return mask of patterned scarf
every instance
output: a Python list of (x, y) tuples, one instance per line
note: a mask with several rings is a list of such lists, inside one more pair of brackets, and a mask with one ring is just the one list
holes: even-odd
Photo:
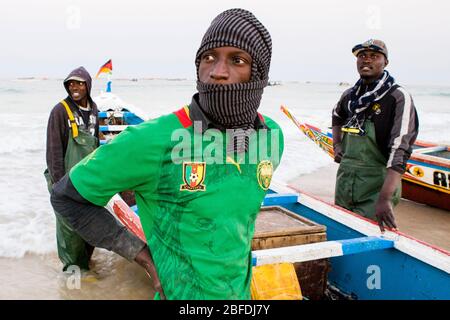
[(368, 108), (372, 103), (382, 99), (385, 95), (395, 83), (395, 79), (385, 70), (381, 78), (374, 83), (375, 87), (371, 90), (366, 92), (359, 97), (363, 84), (363, 79), (359, 79), (356, 83), (351, 90), (350, 96), (350, 100), (348, 104), (348, 109), (351, 114), (360, 114)]

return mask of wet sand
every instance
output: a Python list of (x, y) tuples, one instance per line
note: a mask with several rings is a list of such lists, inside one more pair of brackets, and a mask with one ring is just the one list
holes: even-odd
[(147, 300), (152, 299), (154, 292), (151, 288), (150, 281), (142, 268), (135, 263), (131, 263), (117, 255), (102, 249), (95, 249), (93, 257), (92, 271), (81, 277), (81, 281), (76, 282), (74, 274), (62, 272), (62, 265), (57, 258), (56, 253), (47, 255), (38, 255), (28, 254), (23, 258), (18, 259), (6, 258), (0, 258), (0, 299), (8, 299), (59, 300), (108, 300), (115, 299), (120, 300), (124, 299)]
[[(113, 253), (100, 249), (96, 249), (93, 258), (93, 273), (81, 280), (79, 289), (74, 288), (73, 275), (61, 272), (62, 267), (55, 253), (47, 255), (40, 255), (28, 254), (23, 258), (18, 259), (0, 258), (0, 299), (107, 299), (138, 299), (147, 300), (153, 297), (154, 292), (151, 288), (150, 281), (141, 267), (134, 263), (129, 262)], [(395, 216), (400, 230), (416, 238), (450, 251), (450, 212), (422, 205), (404, 199), (395, 209)], [(290, 184), (328, 202), (333, 202), (335, 179), (337, 164), (332, 164), (313, 173), (296, 178)]]
[[(450, 212), (442, 209), (435, 208), (425, 205), (416, 203), (412, 201), (401, 199), (400, 203), (395, 207), (394, 212), (395, 217), (399, 230), (418, 239), (450, 251)], [(338, 165), (334, 163), (332, 165), (318, 170), (310, 174), (301, 176), (291, 181), (290, 185), (304, 191), (330, 203), (334, 203), (334, 189)]]

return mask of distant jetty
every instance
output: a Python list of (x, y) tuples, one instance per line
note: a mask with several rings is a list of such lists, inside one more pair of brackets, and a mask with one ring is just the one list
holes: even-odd
[(18, 77), (14, 80), (24, 81), (37, 80), (49, 80), (49, 78), (45, 76), (39, 77), (29, 76), (27, 77)]
[(277, 86), (281, 85), (281, 81), (269, 81), (268, 84), (268, 86)]
[(145, 77), (141, 79), (144, 80), (157, 80), (174, 81), (184, 81), (189, 79), (185, 78), (170, 78), (154, 77)]
[[(175, 78), (153, 77), (140, 77), (142, 78), (134, 77), (116, 77), (118, 78), (114, 78), (114, 80), (119, 81), (129, 81), (136, 82), (144, 80), (148, 80), (153, 81), (153, 80), (162, 81), (186, 81), (190, 79), (184, 78)], [(56, 78), (44, 76), (26, 76), (22, 77), (17, 77), (11, 80), (20, 81), (31, 81), (50, 80), (57, 80), (59, 81), (64, 79), (62, 78)], [(102, 79), (98, 79), (102, 81), (104, 80)]]

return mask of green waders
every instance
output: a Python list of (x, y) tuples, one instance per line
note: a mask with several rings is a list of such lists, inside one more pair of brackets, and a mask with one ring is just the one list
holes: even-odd
[[(77, 265), (83, 270), (89, 270), (89, 262), (94, 248), (82, 239), (65, 221), (61, 215), (55, 212), (56, 218), (56, 230), (58, 255), (64, 266), (63, 268), (64, 272), (70, 265)], [(64, 160), (65, 170), (66, 173), (82, 159), (97, 148), (97, 138), (85, 131), (77, 127), (73, 119), (73, 115), (63, 100), (63, 105), (65, 106), (72, 124), (69, 137), (68, 144)], [(51, 191), (53, 184), (48, 169), (44, 172), (47, 182), (49, 191)]]
[[(348, 133), (344, 133), (342, 145), (343, 156), (337, 174), (337, 178), (335, 192), (335, 204), (368, 218), (376, 221), (375, 212), (375, 206), (385, 179), (386, 173), (386, 160), (377, 147), (374, 123), (366, 119), (365, 124), (366, 135), (362, 136)], [(392, 200), (393, 206), (397, 205), (399, 201), (401, 193), (401, 188), (400, 184), (394, 193)]]

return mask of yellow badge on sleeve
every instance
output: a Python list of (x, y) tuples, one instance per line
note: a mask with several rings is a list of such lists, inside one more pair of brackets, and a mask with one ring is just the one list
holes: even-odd
[(262, 189), (266, 191), (269, 188), (273, 173), (273, 165), (271, 161), (267, 160), (263, 160), (258, 164), (257, 169), (256, 176), (257, 174), (257, 180), (259, 185)]

